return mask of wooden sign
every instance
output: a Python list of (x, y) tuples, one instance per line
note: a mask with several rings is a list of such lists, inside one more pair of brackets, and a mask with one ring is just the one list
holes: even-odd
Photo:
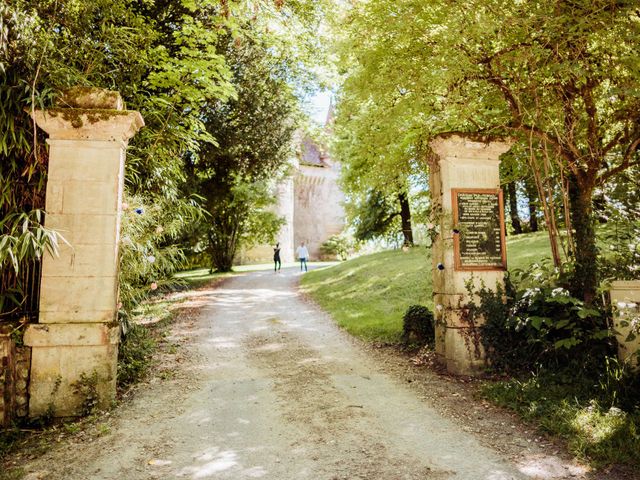
[(506, 256), (503, 197), (501, 189), (452, 189), (452, 199), (454, 231), (454, 248), (455, 270), (506, 270)]

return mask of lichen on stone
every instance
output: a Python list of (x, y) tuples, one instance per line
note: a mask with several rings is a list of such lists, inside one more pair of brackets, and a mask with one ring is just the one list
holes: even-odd
[(63, 91), (58, 103), (60, 107), (66, 107), (84, 109), (84, 108), (95, 109), (108, 109), (123, 110), (123, 103), (119, 92), (95, 87), (75, 86)]
[(117, 116), (127, 116), (130, 112), (125, 110), (103, 109), (73, 108), (56, 108), (54, 109), (47, 110), (47, 113), (53, 117), (61, 116), (64, 120), (69, 122), (75, 128), (82, 128), (87, 121), (90, 124), (94, 124), (100, 121), (105, 121)]

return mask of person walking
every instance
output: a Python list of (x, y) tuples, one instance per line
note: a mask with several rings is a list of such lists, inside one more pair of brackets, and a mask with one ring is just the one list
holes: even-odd
[(304, 241), (302, 241), (300, 245), (297, 249), (297, 255), (300, 261), (300, 267), (302, 272), (304, 266), (304, 272), (308, 271), (307, 268), (307, 261), (309, 257), (309, 253)]
[(280, 251), (279, 243), (277, 243), (274, 249), (274, 258), (273, 256), (274, 262), (274, 269), (275, 273), (279, 272), (281, 268), (281, 264)]

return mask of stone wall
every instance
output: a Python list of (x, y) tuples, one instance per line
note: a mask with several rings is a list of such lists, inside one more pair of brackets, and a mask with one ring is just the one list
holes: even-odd
[[(295, 228), (294, 219), (294, 203), (293, 199), (294, 191), (294, 177), (289, 177), (277, 186), (277, 196), (278, 200), (276, 209), (276, 213), (280, 216), (284, 218), (285, 222), (278, 235), (277, 240), (280, 245), (281, 251), (281, 262), (292, 262), (295, 260), (294, 253), (295, 248), (294, 239), (294, 232)], [(273, 254), (272, 249), (269, 253)]]
[[(277, 216), (283, 218), (285, 223), (281, 228), (277, 235), (276, 242), (280, 244), (281, 252), (281, 259), (282, 263), (288, 263), (294, 261), (294, 226), (293, 177), (288, 177), (273, 187), (272, 192), (276, 200), (272, 210)], [(248, 249), (242, 248), (237, 254), (235, 260), (236, 264), (243, 265), (269, 263), (273, 261), (274, 249), (274, 245), (261, 244)]]
[(7, 335), (0, 335), (0, 426), (5, 427), (10, 425), (14, 408), (14, 397), (12, 393), (13, 389), (14, 377), (12, 369), (14, 354), (14, 350), (13, 343)]
[(294, 251), (302, 240), (307, 244), (311, 260), (317, 260), (323, 258), (320, 249), (322, 244), (333, 235), (340, 233), (344, 227), (344, 211), (342, 205), (344, 196), (338, 184), (339, 172), (339, 166), (335, 164), (330, 167), (320, 167), (301, 165), (294, 182), (295, 186), (294, 199)]
[(15, 411), (15, 416), (19, 418), (23, 418), (28, 416), (29, 396), (28, 390), (29, 386), (29, 380), (31, 364), (31, 348), (26, 346), (16, 347), (15, 366)]
[(8, 334), (0, 334), (0, 427), (9, 427), (15, 419), (27, 416), (28, 412), (28, 383), (30, 364), (31, 349), (27, 347), (16, 347), (15, 343)]
[[(344, 195), (338, 184), (340, 172), (339, 164), (328, 164), (324, 166), (299, 165), (295, 164), (295, 172), (293, 176), (286, 179), (277, 186), (273, 193), (278, 197), (274, 211), (286, 220), (277, 237), (281, 250), (281, 259), (284, 264), (296, 260), (296, 250), (302, 240), (306, 242), (312, 260), (322, 260), (320, 246), (333, 235), (341, 233), (345, 224), (345, 216), (343, 207)], [(238, 264), (268, 263), (273, 261), (273, 245), (259, 245), (253, 248), (239, 252), (236, 260)]]

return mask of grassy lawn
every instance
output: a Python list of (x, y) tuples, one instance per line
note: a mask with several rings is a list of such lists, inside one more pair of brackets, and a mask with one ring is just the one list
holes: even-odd
[[(406, 252), (399, 250), (383, 252), (360, 257), (326, 268), (315, 270), (305, 275), (302, 280), (302, 288), (324, 309), (330, 313), (339, 325), (350, 333), (363, 339), (382, 342), (398, 342), (402, 329), (402, 315), (411, 304), (421, 304), (433, 309), (432, 295), (430, 248), (416, 247)], [(531, 263), (550, 257), (548, 238), (545, 232), (509, 238), (507, 244), (509, 269), (525, 268)]]
[(364, 256), (326, 268), (314, 270), (304, 275), (302, 279), (302, 290), (307, 293), (327, 311), (331, 314), (338, 324), (352, 334), (368, 340), (388, 342), (397, 341), (402, 328), (402, 316), (409, 305), (418, 303), (432, 307), (429, 251), (423, 247), (417, 247), (407, 252), (399, 251), (390, 251)]
[(509, 270), (524, 269), (534, 263), (547, 259), (551, 260), (551, 252), (549, 244), (549, 238), (547, 232), (536, 232), (538, 233), (527, 234), (509, 237), (507, 243), (508, 266)]

